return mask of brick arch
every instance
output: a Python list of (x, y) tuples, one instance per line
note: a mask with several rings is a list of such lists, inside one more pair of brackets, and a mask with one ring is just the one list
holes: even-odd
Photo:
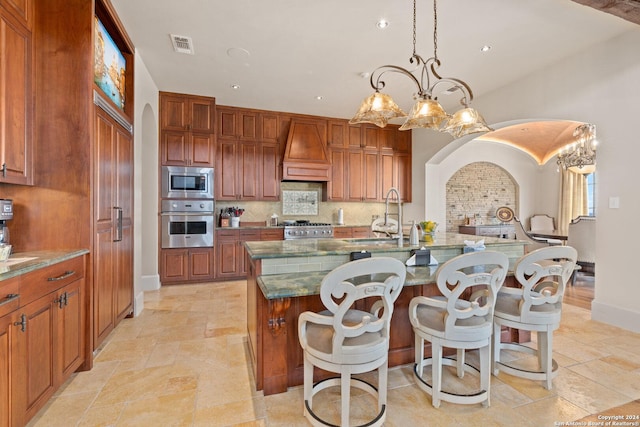
[(464, 166), (454, 173), (446, 184), (446, 232), (458, 232), (458, 226), (464, 224), (467, 216), (472, 217), (476, 214), (480, 214), (480, 221), (484, 224), (491, 224), (496, 222), (495, 215), (495, 210), (502, 206), (508, 206), (518, 213), (517, 204), (519, 187), (514, 178), (503, 168), (493, 163), (487, 162), (474, 162)]

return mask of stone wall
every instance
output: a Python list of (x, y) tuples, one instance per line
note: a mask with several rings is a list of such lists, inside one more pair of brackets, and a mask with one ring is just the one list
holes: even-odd
[[(499, 166), (488, 162), (476, 162), (464, 166), (455, 173), (446, 184), (446, 204), (447, 208), (446, 231), (453, 232), (458, 232), (458, 226), (465, 224), (467, 218), (475, 221), (475, 225), (500, 223), (495, 216), (496, 209), (502, 206), (507, 206), (511, 208), (517, 213), (518, 187), (512, 176)], [(443, 231), (444, 226), (438, 228)]]

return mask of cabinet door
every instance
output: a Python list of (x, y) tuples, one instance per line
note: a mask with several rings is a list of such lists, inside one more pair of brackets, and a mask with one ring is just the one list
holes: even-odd
[(333, 230), (333, 237), (336, 238), (340, 239), (345, 238), (353, 238), (353, 227), (335, 227)]
[(215, 126), (215, 98), (202, 97), (188, 96), (189, 105), (189, 130), (195, 133), (202, 133), (213, 134)]
[(347, 188), (348, 190), (347, 199), (350, 201), (363, 201), (364, 197), (363, 186), (364, 188), (363, 181), (365, 179), (364, 168), (364, 159), (363, 161), (364, 153), (360, 150), (350, 150), (347, 155), (348, 173), (348, 184)]
[(377, 126), (371, 125), (363, 125), (363, 133), (362, 148), (373, 150), (379, 150), (379, 140), (380, 130)]
[(237, 139), (239, 133), (236, 114), (235, 110), (228, 109), (221, 107), (217, 107), (217, 134), (219, 139)]
[(338, 148), (347, 148), (349, 144), (349, 138), (348, 123), (345, 121), (334, 121), (330, 120), (328, 123), (328, 136), (327, 143), (329, 147)]
[(165, 130), (184, 131), (188, 129), (189, 121), (189, 108), (187, 98), (178, 94), (160, 93), (160, 108), (161, 112), (160, 123), (160, 129)]
[(161, 249), (161, 282), (164, 283), (184, 281), (187, 281), (189, 277), (188, 250), (186, 249)]
[(20, 336), (16, 336), (16, 344), (18, 359), (14, 359), (14, 363), (24, 363), (24, 370), (19, 371), (15, 378), (12, 374), (12, 383), (16, 388), (12, 404), (14, 413), (19, 414), (25, 414), (25, 419), (31, 419), (39, 409), (43, 406), (54, 391), (56, 375), (56, 368), (54, 364), (54, 353), (56, 338), (56, 311), (58, 307), (54, 302), (52, 293), (27, 305), (19, 310), (20, 316), (24, 315), (25, 325), (24, 331), (19, 329)]
[(116, 324), (123, 318), (132, 312), (133, 302), (133, 173), (133, 146), (132, 135), (116, 126), (116, 167), (117, 173), (114, 178), (116, 190), (115, 197), (116, 214), (115, 222), (116, 234), (114, 243), (116, 254), (116, 267), (114, 289), (114, 297)]
[(208, 281), (214, 279), (214, 261), (213, 256), (214, 252), (213, 248), (198, 248), (198, 249), (189, 249), (189, 276), (190, 280)]
[(95, 118), (96, 122), (94, 136), (97, 160), (95, 164), (94, 223), (95, 232), (94, 241), (94, 264), (93, 268), (94, 304), (94, 320), (93, 327), (94, 351), (114, 327), (114, 295), (116, 259), (115, 248), (113, 242), (116, 237), (114, 226), (116, 212), (114, 208), (116, 197), (116, 188), (114, 184), (114, 178), (117, 173), (116, 163), (115, 128), (106, 114), (98, 107)]
[(280, 152), (278, 144), (270, 143), (261, 143), (259, 147), (260, 178), (258, 183), (259, 187), (259, 200), (271, 200), (276, 201), (280, 200)]
[(0, 58), (4, 59), (0, 63), (0, 124), (0, 182), (20, 184), (31, 184), (33, 179), (32, 163), (33, 159), (33, 126), (32, 122), (33, 114), (31, 66), (32, 62), (31, 51), (31, 35), (27, 30), (8, 16), (7, 12), (0, 8)]
[(239, 258), (238, 247), (239, 234), (238, 230), (219, 230), (216, 234), (216, 266), (215, 268), (216, 278), (223, 278), (238, 277)]
[(263, 112), (260, 116), (261, 141), (267, 143), (278, 143), (279, 131), (279, 118), (277, 114), (271, 114)]
[(189, 146), (188, 135), (186, 132), (178, 131), (169, 131), (165, 130), (161, 131), (160, 142), (160, 147), (161, 165), (188, 166), (189, 160)]
[(189, 166), (202, 167), (215, 167), (215, 138), (214, 134), (206, 133), (200, 133), (192, 132), (190, 138), (188, 149), (188, 162)]
[(79, 367), (83, 360), (84, 337), (83, 333), (84, 327), (84, 305), (82, 289), (84, 288), (83, 279), (74, 282), (68, 285), (59, 292), (57, 299), (63, 301), (63, 305), (57, 304), (57, 330), (59, 333), (57, 340), (58, 345), (55, 354), (57, 357), (57, 367), (56, 372), (59, 376), (56, 383), (61, 384)]
[(346, 178), (346, 157), (348, 152), (342, 149), (333, 149), (330, 151), (331, 167), (331, 179), (327, 184), (327, 196), (329, 201), (341, 201), (346, 199), (346, 190), (348, 181)]
[(216, 161), (216, 176), (215, 183), (216, 191), (215, 195), (217, 200), (236, 200), (238, 197), (237, 185), (239, 173), (237, 165), (238, 149), (238, 145), (236, 140), (222, 140), (218, 142), (218, 149)]
[(399, 191), (403, 201), (408, 203), (412, 201), (412, 177), (411, 154), (396, 154), (394, 157), (395, 168), (397, 172), (397, 182), (395, 185)]
[(378, 201), (379, 200), (379, 187), (378, 164), (379, 154), (376, 152), (364, 150), (364, 170), (363, 183), (365, 188), (364, 191), (364, 200), (369, 202)]
[[(397, 183), (397, 173), (395, 156), (391, 153), (384, 152), (380, 154), (380, 177), (381, 181), (379, 199), (384, 202), (386, 194), (391, 187), (396, 187)], [(401, 196), (404, 202), (404, 194), (400, 192)], [(395, 201), (395, 193), (393, 197)]]
[(18, 331), (18, 327), (13, 325), (18, 320), (17, 312), (0, 317), (0, 426), (5, 427), (13, 425), (19, 425), (22, 423), (12, 422), (11, 403), (11, 394), (12, 390), (9, 379), (12, 375), (11, 371), (12, 365), (16, 365), (15, 368), (19, 368), (19, 364), (12, 364), (12, 342), (16, 339), (12, 336)]
[(259, 169), (260, 165), (259, 160), (258, 145), (260, 144), (249, 142), (241, 142), (240, 147), (238, 160), (239, 180), (240, 186), (238, 195), (241, 200), (258, 200), (258, 185)]

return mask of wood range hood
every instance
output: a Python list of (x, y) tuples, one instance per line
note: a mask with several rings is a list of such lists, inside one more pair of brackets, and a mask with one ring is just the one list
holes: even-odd
[(331, 168), (327, 147), (327, 124), (316, 120), (292, 119), (284, 152), (282, 181), (304, 181), (325, 182), (330, 180)]

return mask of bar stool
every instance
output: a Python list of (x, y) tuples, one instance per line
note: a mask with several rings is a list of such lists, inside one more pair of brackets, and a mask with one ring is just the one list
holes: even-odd
[[(407, 267), (400, 261), (390, 257), (375, 257), (352, 261), (338, 267), (326, 275), (321, 284), (320, 297), (327, 310), (320, 313), (306, 312), (300, 314), (298, 322), (299, 341), (304, 353), (304, 415), (313, 426), (334, 426), (313, 412), (313, 397), (319, 392), (329, 387), (340, 386), (341, 394), (341, 426), (349, 426), (350, 387), (355, 387), (363, 390), (377, 398), (379, 414), (365, 426), (381, 426), (386, 418), (387, 376), (390, 322), (393, 311), (393, 305), (404, 285)], [(368, 372), (378, 370), (378, 388), (360, 379), (352, 378), (353, 374)], [(313, 383), (314, 366), (340, 375)], [(354, 303), (365, 299), (364, 304), (372, 307), (368, 312), (354, 308)]]
[[(491, 336), (493, 329), (493, 313), (497, 293), (504, 281), (509, 267), (508, 257), (503, 253), (492, 251), (480, 251), (457, 256), (440, 266), (436, 272), (436, 282), (442, 297), (417, 296), (412, 299), (409, 306), (409, 316), (415, 335), (415, 370), (416, 384), (424, 391), (432, 396), (433, 407), (439, 407), (442, 400), (454, 403), (469, 404), (481, 403), (489, 407), (490, 399), (491, 352)], [(480, 373), (480, 390), (462, 394), (442, 389), (443, 366), (456, 366), (457, 377), (463, 378), (465, 371)], [(479, 349), (480, 363), (479, 370), (464, 362), (467, 349)], [(443, 358), (443, 347), (457, 349), (457, 359)], [(431, 364), (432, 385), (423, 379), (423, 369)], [(424, 340), (431, 342), (432, 357), (424, 358)]]
[[(557, 374), (557, 363), (552, 359), (553, 330), (558, 328), (561, 320), (562, 300), (566, 285), (573, 272), (577, 257), (577, 251), (571, 246), (551, 246), (533, 251), (520, 258), (515, 265), (515, 277), (521, 287), (503, 287), (498, 294), (494, 315), (493, 370), (494, 375), (498, 375), (501, 370), (508, 374), (528, 379), (544, 381), (546, 389), (552, 389), (552, 380)], [(537, 333), (537, 348), (531, 348), (515, 343), (501, 343), (500, 334), (502, 326), (510, 327)], [(531, 369), (502, 362), (500, 356), (502, 348), (537, 356), (538, 369)]]

